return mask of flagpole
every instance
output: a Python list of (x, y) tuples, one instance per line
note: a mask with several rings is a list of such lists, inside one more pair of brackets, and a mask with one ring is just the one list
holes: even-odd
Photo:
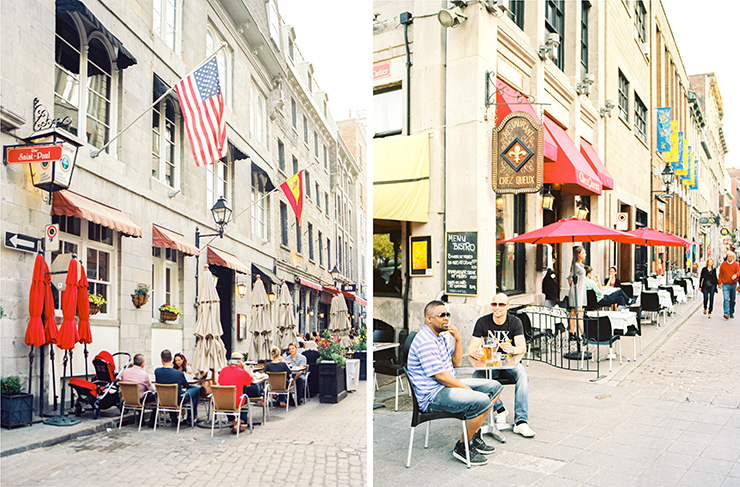
[[(119, 132), (104, 145), (100, 149), (92, 150), (90, 154), (90, 158), (95, 158), (123, 133), (131, 127), (163, 99), (174, 90), (175, 90), (176, 83), (156, 100), (128, 125)], [(211, 60), (219, 51), (227, 46), (227, 42), (221, 42), (220, 46), (208, 57), (181, 79), (187, 78), (188, 76)]]

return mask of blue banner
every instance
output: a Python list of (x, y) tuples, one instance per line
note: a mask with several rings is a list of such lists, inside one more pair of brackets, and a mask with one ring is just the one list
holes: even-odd
[(671, 143), (670, 139), (671, 133), (671, 107), (663, 107), (661, 108), (657, 108), (657, 152), (671, 152)]
[(699, 163), (698, 159), (695, 159), (694, 162), (692, 174), (692, 179), (691, 183), (687, 189), (696, 190), (698, 189), (698, 173)]
[(689, 184), (689, 180), (691, 179), (693, 172), (693, 167), (695, 162), (694, 157), (691, 146), (688, 146), (688, 150), (684, 154), (684, 158), (686, 159), (686, 163), (682, 172), (679, 172), (680, 180), (685, 182), (685, 184)]
[(683, 170), (684, 166), (683, 163), (684, 159), (683, 152), (683, 132), (678, 132), (678, 160), (672, 162), (672, 168), (674, 172), (678, 173)]

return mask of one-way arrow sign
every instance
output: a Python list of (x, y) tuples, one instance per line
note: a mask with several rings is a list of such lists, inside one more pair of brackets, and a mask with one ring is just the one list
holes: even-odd
[(23, 251), (34, 253), (38, 252), (40, 239), (26, 235), (6, 232), (5, 239), (5, 245), (6, 247)]

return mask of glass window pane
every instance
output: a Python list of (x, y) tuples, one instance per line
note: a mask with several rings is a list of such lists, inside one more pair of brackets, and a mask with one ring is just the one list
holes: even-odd
[(101, 251), (99, 253), (99, 279), (103, 281), (109, 281), (109, 253)]
[(87, 251), (87, 267), (86, 265), (88, 279), (97, 280), (99, 275), (98, 268), (98, 250), (88, 248)]

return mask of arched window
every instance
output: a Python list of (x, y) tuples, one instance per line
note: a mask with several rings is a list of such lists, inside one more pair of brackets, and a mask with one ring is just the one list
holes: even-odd
[(87, 141), (97, 147), (101, 147), (110, 139), (110, 122), (111, 102), (110, 98), (111, 88), (111, 63), (104, 45), (98, 38), (93, 38), (88, 44), (87, 81), (87, 123), (86, 127)]
[(54, 117), (63, 119), (68, 116), (71, 122), (68, 128), (71, 133), (77, 135), (79, 126), (78, 117), (80, 102), (79, 98), (80, 72), (80, 57), (81, 41), (77, 30), (74, 26), (60, 20), (60, 16), (57, 16), (56, 25), (55, 72), (55, 102)]
[[(219, 80), (221, 85), (221, 90), (224, 96), (224, 102), (227, 107), (231, 107), (231, 96), (230, 92), (231, 82), (231, 49), (227, 46), (222, 49), (216, 54), (216, 58), (218, 67)], [(218, 33), (210, 24), (206, 31), (206, 56), (209, 56), (218, 49), (223, 41), (222, 37)]]

